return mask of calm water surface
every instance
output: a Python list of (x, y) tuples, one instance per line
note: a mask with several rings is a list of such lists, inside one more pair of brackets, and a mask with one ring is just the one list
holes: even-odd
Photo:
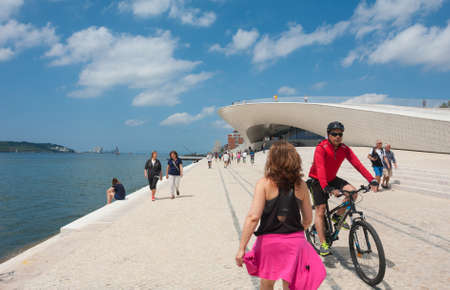
[[(22, 249), (34, 243), (41, 241), (58, 232), (60, 227), (92, 211), (101, 207), (105, 204), (105, 191), (111, 184), (111, 179), (116, 176), (124, 185), (128, 195), (148, 184), (144, 174), (144, 164), (150, 155), (138, 154), (123, 154), (119, 155), (107, 154), (55, 154), (21, 153), (0, 153), (0, 261), (17, 253)], [(159, 158), (165, 171), (166, 155), (159, 154)], [(189, 163), (184, 161), (185, 166)]]

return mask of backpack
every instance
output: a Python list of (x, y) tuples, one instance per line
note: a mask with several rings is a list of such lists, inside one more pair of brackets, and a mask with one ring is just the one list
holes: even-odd
[[(375, 161), (371, 160), (372, 166), (375, 167), (383, 167), (383, 164), (381, 159), (377, 152), (376, 153), (377, 148), (373, 146), (371, 156), (372, 157), (376, 159)], [(385, 150), (381, 149), (382, 155), (384, 155), (384, 151)]]

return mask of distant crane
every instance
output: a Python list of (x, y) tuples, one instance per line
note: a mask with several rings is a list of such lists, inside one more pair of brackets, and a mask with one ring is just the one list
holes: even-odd
[(187, 150), (189, 154), (184, 156), (180, 156), (179, 158), (185, 160), (193, 160), (193, 162), (196, 162), (200, 160), (205, 157), (204, 155), (200, 154), (192, 153), (192, 152), (187, 146), (183, 145), (183, 147)]
[(187, 151), (189, 155), (196, 155), (196, 153), (192, 153), (192, 152), (187, 146), (183, 145), (183, 146)]

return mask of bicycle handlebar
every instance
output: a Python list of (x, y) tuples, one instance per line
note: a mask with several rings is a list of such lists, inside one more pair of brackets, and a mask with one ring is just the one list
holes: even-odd
[(342, 192), (335, 197), (340, 197), (346, 194), (353, 195), (358, 193), (362, 191), (365, 193), (369, 191), (370, 191), (370, 185), (365, 186), (361, 184), (360, 189), (351, 191), (343, 190), (340, 191)]

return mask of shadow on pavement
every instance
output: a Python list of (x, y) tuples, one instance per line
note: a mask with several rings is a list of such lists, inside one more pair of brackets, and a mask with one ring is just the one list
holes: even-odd
[[(327, 255), (329, 256), (324, 257), (323, 261), (324, 265), (328, 268), (335, 268), (338, 263), (344, 268), (353, 272), (355, 276), (359, 277), (356, 272), (350, 255), (348, 247), (334, 247), (334, 245), (331, 249), (332, 255)], [(386, 281), (382, 281), (379, 285), (371, 288), (376, 289), (387, 289), (389, 290), (393, 288)], [(391, 268), (395, 266), (395, 263), (390, 260), (386, 258), (386, 264), (387, 268)]]
[(15, 272), (16, 271), (9, 271), (11, 272), (1, 273), (0, 276), (0, 282), (3, 282), (8, 281), (13, 279)]
[[(194, 197), (194, 195), (179, 195), (178, 197), (177, 195), (175, 199), (184, 198)], [(157, 197), (154, 199), (159, 200), (173, 199), (169, 196), (165, 197)]]

